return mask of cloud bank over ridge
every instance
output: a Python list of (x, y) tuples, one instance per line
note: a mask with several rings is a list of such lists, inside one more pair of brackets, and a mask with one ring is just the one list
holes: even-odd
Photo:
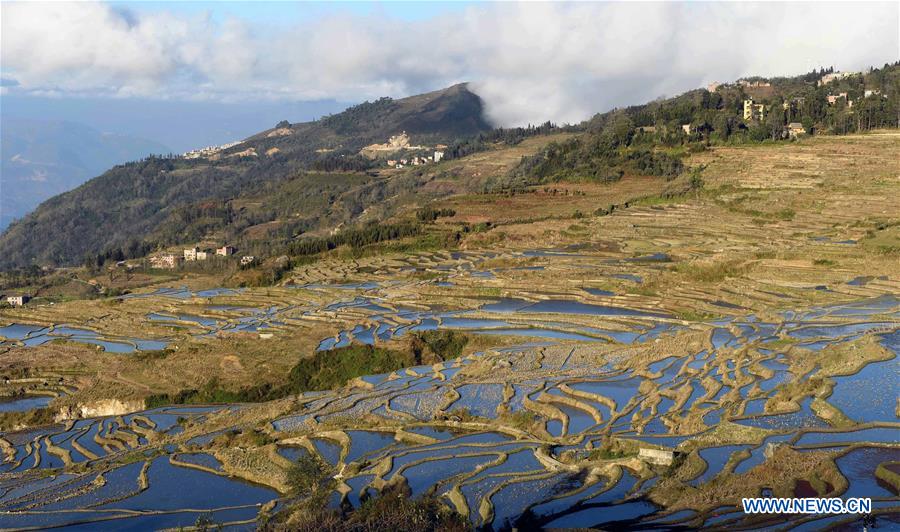
[(328, 98), (355, 102), (385, 95), (400, 97), (468, 80), (487, 103), (489, 118), (503, 126), (546, 121), (577, 122), (605, 109), (673, 94), (717, 80), (728, 81), (746, 75), (788, 75), (832, 64), (843, 71), (896, 61), (900, 55), (900, 3), (573, 3), (479, 4), (419, 21), (336, 11), (307, 20), (273, 26), (242, 18), (141, 10), (100, 3), (2, 3), (2, 91), (20, 94), (223, 100), (312, 100)]

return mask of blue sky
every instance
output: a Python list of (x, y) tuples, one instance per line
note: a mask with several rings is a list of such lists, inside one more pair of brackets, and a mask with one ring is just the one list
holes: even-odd
[(126, 8), (138, 12), (152, 12), (166, 10), (187, 15), (208, 13), (215, 19), (221, 21), (228, 17), (235, 17), (252, 22), (269, 25), (286, 25), (315, 20), (325, 16), (347, 14), (378, 17), (385, 16), (404, 21), (421, 21), (444, 15), (450, 16), (470, 6), (482, 4), (482, 2), (309, 2), (268, 1), (248, 2), (168, 2), (151, 1), (147, 2), (109, 2), (113, 6)]

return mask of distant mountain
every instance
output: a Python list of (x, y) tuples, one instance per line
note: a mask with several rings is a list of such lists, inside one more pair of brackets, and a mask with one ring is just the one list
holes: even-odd
[(343, 223), (388, 196), (400, 192), (391, 188), (400, 186), (366, 173), (373, 163), (358, 153), (361, 148), (405, 131), (416, 146), (447, 143), (493, 129), (484, 117), (482, 100), (462, 84), (442, 90), (397, 100), (386, 98), (367, 102), (312, 122), (293, 124), (283, 122), (236, 145), (192, 158), (154, 158), (117, 166), (69, 192), (51, 198), (0, 236), (0, 269), (33, 263), (63, 265), (77, 264), (86, 255), (116, 247), (127, 248), (136, 241), (165, 245), (195, 241), (213, 233), (230, 240), (250, 228), (263, 227), (263, 240), (288, 239), (299, 233)]
[(113, 165), (147, 156), (152, 153), (167, 153), (169, 148), (156, 142), (124, 135), (102, 133), (83, 124), (63, 121), (43, 121), (4, 116), (0, 139), (0, 189), (0, 228), (25, 215), (46, 199), (74, 188)]
[(223, 143), (243, 139), (286, 118), (300, 122), (314, 120), (330, 113), (339, 112), (353, 103), (330, 100), (308, 101), (290, 101), (272, 100), (225, 102), (213, 100), (187, 101), (134, 98), (105, 98), (22, 95), (11, 92), (0, 96), (3, 113), (26, 119), (78, 122), (100, 131), (112, 131), (161, 142), (178, 154), (203, 146)]

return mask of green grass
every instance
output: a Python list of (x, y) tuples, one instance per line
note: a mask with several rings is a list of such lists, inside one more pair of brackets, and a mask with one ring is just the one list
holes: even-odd
[(705, 283), (715, 283), (720, 282), (730, 277), (740, 277), (747, 271), (747, 267), (742, 261), (736, 260), (730, 260), (721, 262), (705, 263), (679, 263), (674, 269), (694, 281)]
[(411, 353), (381, 348), (368, 345), (353, 344), (349, 346), (325, 351), (317, 351), (313, 356), (301, 359), (292, 369), (289, 376), (289, 386), (296, 391), (326, 390), (340, 386), (352, 379), (361, 376), (391, 372), (402, 368), (417, 365), (416, 357)]
[(797, 340), (792, 338), (780, 338), (773, 341), (766, 342), (766, 348), (771, 350), (781, 348), (788, 347), (795, 344)]
[(325, 351), (316, 351), (312, 356), (303, 358), (295, 365), (280, 384), (265, 384), (237, 389), (224, 388), (215, 377), (198, 388), (186, 389), (173, 394), (154, 394), (146, 399), (147, 409), (172, 404), (198, 404), (267, 401), (306, 391), (327, 390), (339, 387), (355, 378), (366, 375), (385, 373), (420, 364), (420, 358), (411, 351), (400, 351), (359, 344)]
[(676, 312), (675, 316), (679, 319), (687, 321), (708, 321), (719, 317), (719, 315), (712, 313), (691, 309), (684, 309)]
[(0, 413), (0, 430), (8, 431), (17, 429), (15, 427), (27, 426), (31, 427), (36, 426), (47, 425), (53, 422), (55, 411), (49, 408), (39, 408), (25, 411)]
[(864, 238), (860, 240), (860, 244), (865, 248), (876, 253), (890, 255), (895, 255), (900, 254), (900, 226), (896, 222), (892, 224), (881, 224), (874, 230), (870, 230)]

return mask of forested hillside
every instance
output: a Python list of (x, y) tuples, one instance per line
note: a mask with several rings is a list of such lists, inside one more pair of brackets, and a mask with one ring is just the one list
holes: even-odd
[[(23, 266), (33, 263), (61, 265), (79, 264), (86, 256), (112, 249), (137, 250), (163, 245), (194, 241), (210, 230), (226, 230), (226, 236), (235, 234), (244, 228), (290, 215), (290, 223), (280, 227), (276, 236), (288, 238), (321, 225), (339, 224), (362, 211), (370, 198), (376, 202), (383, 194), (365, 188), (373, 179), (364, 172), (374, 164), (357, 153), (362, 146), (384, 140), (405, 130), (417, 144), (449, 143), (492, 129), (483, 117), (482, 101), (462, 84), (447, 89), (398, 100), (386, 98), (361, 104), (314, 122), (295, 124), (285, 122), (207, 158), (155, 157), (117, 166), (70, 192), (51, 198), (0, 236), (0, 268)], [(348, 195), (344, 204), (338, 199), (359, 186), (358, 193)]]
[[(551, 144), (542, 153), (524, 160), (513, 173), (495, 184), (506, 189), (561, 180), (590, 181), (612, 181), (630, 173), (674, 178), (684, 169), (679, 157), (688, 151), (702, 150), (711, 145), (790, 140), (798, 136), (813, 134), (842, 134), (888, 127), (900, 127), (900, 66), (893, 64), (864, 73), (849, 73), (843, 78), (831, 69), (816, 71), (797, 77), (764, 79), (756, 77), (687, 92), (679, 96), (597, 115), (579, 126), (586, 134), (562, 143)], [(749, 107), (751, 117), (745, 114), (745, 101)]]
[(477, 177), (454, 189), (472, 192), (508, 191), (556, 181), (611, 182), (631, 174), (671, 179), (686, 171), (683, 156), (719, 144), (788, 142), (806, 135), (841, 134), (897, 126), (900, 121), (900, 66), (895, 64), (861, 73), (838, 74), (829, 69), (789, 78), (749, 78), (598, 115), (580, 124), (560, 127), (550, 123), (528, 128), (492, 129), (484, 119), (481, 99), (463, 85), (399, 100), (384, 98), (356, 106), (314, 122), (294, 124), (285, 121), (238, 144), (197, 157), (151, 158), (115, 167), (73, 191), (53, 198), (0, 235), (0, 268), (6, 269), (34, 264), (73, 265), (100, 255), (112, 258), (135, 258), (160, 247), (195, 243), (212, 235), (258, 257), (310, 247), (300, 241), (361, 220), (379, 221), (387, 203), (417, 190), (438, 174), (445, 182), (460, 177), (440, 167), (426, 171), (411, 167), (385, 174), (385, 157), (367, 158), (359, 150), (405, 131), (415, 145), (431, 147), (442, 143), (446, 161), (514, 145), (531, 136), (564, 133), (500, 172), (488, 157), (477, 159), (479, 167), (468, 172)]

